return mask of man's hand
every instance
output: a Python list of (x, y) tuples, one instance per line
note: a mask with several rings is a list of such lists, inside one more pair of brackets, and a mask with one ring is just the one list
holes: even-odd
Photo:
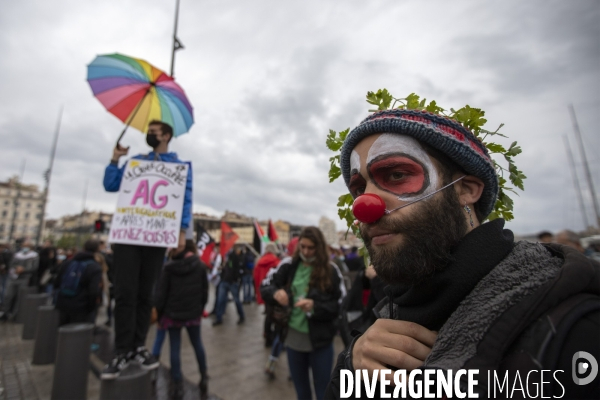
[(365, 271), (365, 275), (368, 279), (372, 279), (376, 277), (377, 275), (373, 265), (369, 265), (366, 269)]
[(312, 311), (314, 307), (314, 301), (311, 299), (304, 298), (297, 301), (294, 305), (294, 307), (298, 307), (302, 309), (302, 311), (306, 313)]
[(285, 290), (283, 289), (279, 289), (274, 293), (273, 297), (280, 305), (284, 306), (288, 306), (289, 304), (289, 298)]
[(388, 319), (378, 319), (355, 343), (352, 351), (353, 369), (367, 369), (371, 377), (374, 369), (388, 369), (392, 367), (409, 371), (421, 367), (424, 361), (429, 354), (437, 337), (437, 333), (415, 323)]
[(23, 266), (17, 266), (15, 269), (15, 273), (18, 275), (22, 274), (24, 271), (25, 270)]
[(113, 153), (112, 160), (116, 162), (118, 162), (118, 161), (120, 157), (128, 154), (129, 147), (126, 148), (120, 145), (121, 144), (116, 144), (118, 145), (114, 148)]

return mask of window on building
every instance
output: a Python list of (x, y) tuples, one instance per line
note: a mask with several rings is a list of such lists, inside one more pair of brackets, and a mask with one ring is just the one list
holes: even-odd
[(41, 219), (42, 215), (41, 213), (40, 213), (36, 215), (36, 219), (39, 220)]
[(28, 213), (30, 212), (26, 212), (24, 216), (25, 219), (28, 219), (30, 214)]
[(3, 211), (2, 212), (2, 216), (4, 219), (7, 215), (7, 211), (5, 210)]
[(9, 205), (10, 203), (10, 201), (9, 200), (5, 200), (4, 203), (4, 205)]
[(31, 203), (27, 203), (26, 207), (29, 208), (31, 207)]

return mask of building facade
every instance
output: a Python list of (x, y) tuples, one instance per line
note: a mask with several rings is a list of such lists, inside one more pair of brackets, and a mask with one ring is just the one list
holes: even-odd
[(28, 185), (21, 183), (16, 176), (4, 182), (0, 182), (0, 243), (6, 243), (13, 242), (17, 239), (30, 239), (35, 241), (38, 232), (40, 220), (42, 217), (42, 211), (43, 193), (37, 185)]

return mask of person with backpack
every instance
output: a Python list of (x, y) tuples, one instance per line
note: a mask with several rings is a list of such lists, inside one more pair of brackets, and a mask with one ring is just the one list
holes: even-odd
[(170, 346), (171, 382), (171, 398), (180, 400), (183, 396), (183, 379), (180, 356), (181, 346), (181, 330), (185, 327), (196, 356), (201, 377), (199, 385), (202, 400), (208, 397), (208, 382), (206, 357), (201, 338), (200, 328), (201, 320), (208, 297), (208, 282), (206, 265), (199, 259), (195, 243), (191, 240), (187, 240), (184, 251), (174, 256), (172, 262), (167, 263), (164, 267), (158, 284), (155, 304), (158, 316), (158, 324), (161, 329), (168, 330)]
[[(500, 178), (487, 148), (473, 132), (455, 120), (423, 110), (398, 108), (376, 112), (362, 122), (345, 137), (340, 158), (343, 177), (354, 202), (353, 209), (361, 234), (378, 277), (386, 283), (385, 298), (375, 306), (368, 328), (361, 334), (356, 334), (346, 349), (339, 356), (327, 390), (326, 399), (342, 398), (342, 375), (362, 370), (370, 377), (383, 370), (402, 370), (406, 373), (436, 370), (443, 372), (474, 369), (479, 371), (473, 391), (481, 398), (487, 398), (494, 377), (506, 378), (512, 388), (521, 380), (530, 396), (543, 385), (544, 398), (600, 398), (600, 376), (583, 386), (571, 378), (577, 374), (577, 355), (584, 352), (600, 361), (600, 265), (568, 246), (515, 241), (512, 231), (504, 228), (504, 220), (494, 215), (485, 223), (497, 204), (508, 204), (506, 193), (499, 195)], [(509, 388), (493, 397), (511, 398)], [(542, 370), (550, 370), (555, 374), (539, 379)], [(375, 398), (384, 397), (377, 385)], [(516, 395), (526, 396), (522, 387)], [(354, 389), (350, 397), (360, 397)], [(361, 394), (366, 393), (363, 379)]]
[(56, 295), (56, 307), (60, 314), (60, 326), (71, 323), (95, 323), (98, 308), (101, 304), (103, 291), (102, 268), (96, 258), (100, 244), (96, 239), (90, 239), (84, 243), (83, 251), (76, 254), (72, 259), (61, 264), (55, 281)]

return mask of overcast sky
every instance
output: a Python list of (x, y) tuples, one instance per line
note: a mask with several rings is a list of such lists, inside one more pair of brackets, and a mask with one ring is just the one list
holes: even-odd
[[(600, 137), (597, 126), (600, 109), (600, 1), (323, 1), (203, 1), (181, 0), (178, 37), (186, 48), (176, 54), (175, 78), (186, 92), (195, 110), (195, 122), (189, 133), (174, 140), (171, 147), (182, 158), (193, 162), (195, 211), (218, 215), (227, 209), (262, 219), (282, 219), (301, 224), (316, 224), (322, 214), (336, 220), (336, 198), (346, 190), (341, 180), (329, 185), (327, 176), (329, 152), (324, 143), (329, 129), (340, 130), (354, 126), (368, 115), (365, 93), (386, 87), (398, 98), (415, 92), (448, 108), (469, 105), (486, 109), (489, 129), (505, 122), (503, 132), (524, 149), (516, 161), (527, 176), (525, 191), (515, 201), (515, 220), (507, 225), (518, 234), (567, 228), (582, 229), (583, 221), (569, 168), (563, 138), (568, 135), (576, 158), (580, 160), (567, 107), (570, 102), (575, 106), (596, 188), (600, 188)], [(87, 209), (113, 211), (117, 195), (104, 192), (101, 178), (123, 124), (94, 98), (86, 81), (86, 67), (97, 55), (117, 52), (144, 59), (164, 70), (169, 71), (175, 0), (52, 0), (3, 1), (0, 16), (0, 180), (16, 175), (26, 159), (24, 182), (42, 185), (59, 108), (65, 106), (47, 212), (50, 218), (81, 211), (84, 188), (88, 182)], [(143, 134), (131, 129), (123, 140), (133, 154), (148, 151)], [(588, 220), (594, 221), (588, 187), (579, 160), (578, 173), (584, 191)]]

